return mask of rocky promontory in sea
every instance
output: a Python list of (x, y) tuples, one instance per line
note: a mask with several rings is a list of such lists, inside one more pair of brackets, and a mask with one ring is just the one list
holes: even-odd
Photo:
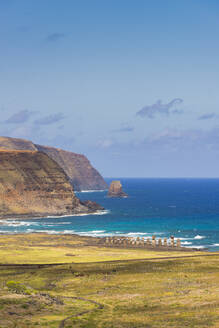
[(82, 202), (75, 196), (73, 188), (68, 177), (62, 168), (52, 159), (45, 153), (33, 150), (1, 150), (0, 151), (0, 218), (9, 217), (23, 217), (25, 216), (32, 217), (52, 215), (67, 215), (85, 213), (91, 213), (104, 209), (94, 202), (88, 201)]
[(122, 185), (120, 181), (119, 180), (115, 180), (111, 182), (108, 192), (107, 196), (109, 197), (113, 197), (124, 198), (128, 197), (128, 194), (123, 191), (122, 189)]
[(63, 169), (67, 175), (69, 180), (73, 187), (74, 191), (87, 190), (106, 190), (108, 187), (102, 176), (99, 173), (91, 164), (87, 158), (83, 155), (64, 150), (57, 148), (46, 146), (38, 145), (28, 140), (15, 138), (5, 137), (0, 137), (0, 148), (7, 150), (21, 150), (40, 151), (45, 153), (51, 158), (57, 162)]

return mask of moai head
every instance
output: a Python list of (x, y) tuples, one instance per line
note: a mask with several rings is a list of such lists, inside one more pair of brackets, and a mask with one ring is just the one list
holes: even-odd
[(164, 243), (163, 241), (164, 246), (167, 246), (167, 238), (164, 238)]
[(171, 246), (174, 247), (174, 236), (171, 236), (170, 238), (171, 242)]
[(154, 246), (155, 248), (156, 244), (156, 236), (152, 236), (152, 246)]
[(158, 240), (158, 246), (162, 246), (162, 239), (160, 237)]
[(181, 247), (181, 242), (179, 238), (177, 240), (177, 247), (181, 248), (179, 247)]

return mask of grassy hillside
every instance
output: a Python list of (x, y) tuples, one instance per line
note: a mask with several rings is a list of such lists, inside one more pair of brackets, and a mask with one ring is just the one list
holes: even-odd
[[(73, 236), (52, 236), (37, 234), (27, 236), (22, 240), (22, 236), (0, 236), (0, 262), (4, 260), (6, 250), (11, 254), (11, 263), (33, 262), (34, 252), (30, 254), (29, 248), (38, 252), (38, 256), (49, 249), (48, 258), (46, 256), (38, 257), (44, 265), (0, 266), (0, 327), (50, 327), (117, 328), (170, 327), (177, 328), (189, 327), (194, 328), (219, 326), (219, 254), (191, 253), (179, 254), (174, 252), (170, 254), (163, 252), (166, 258), (160, 259), (160, 253), (144, 250), (121, 250), (120, 261), (117, 257), (120, 249), (106, 249), (93, 246), (86, 246), (90, 239)], [(61, 258), (70, 263), (50, 266), (45, 264), (53, 252), (57, 262), (62, 262)], [(23, 255), (22, 262), (17, 255), (16, 251), (22, 251)], [(134, 260), (130, 261), (126, 260), (127, 255)], [(95, 255), (90, 254), (92, 248)], [(145, 260), (138, 260), (145, 256)], [(112, 253), (108, 257), (108, 252)]]

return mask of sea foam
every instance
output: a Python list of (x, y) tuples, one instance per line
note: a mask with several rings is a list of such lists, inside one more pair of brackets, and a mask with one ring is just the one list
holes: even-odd
[(183, 245), (191, 245), (193, 243), (191, 242), (185, 241), (180, 243)]
[(106, 190), (82, 190), (80, 191), (75, 191), (75, 193), (90, 193), (101, 192), (108, 191)]
[(206, 236), (197, 235), (193, 238), (196, 239), (204, 239), (205, 237)]
[(4, 220), (0, 221), (1, 223), (1, 225), (6, 226), (12, 227), (27, 226), (36, 226), (40, 225), (36, 222), (34, 221), (30, 222), (17, 220), (12, 219), (14, 220), (7, 219), (9, 220)]
[(191, 246), (186, 246), (189, 248), (202, 249), (206, 248), (206, 246), (200, 245), (197, 246), (195, 245)]

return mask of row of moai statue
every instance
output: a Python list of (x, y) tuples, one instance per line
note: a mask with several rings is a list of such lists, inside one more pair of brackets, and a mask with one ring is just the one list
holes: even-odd
[(162, 239), (160, 238), (156, 241), (156, 236), (152, 236), (152, 238), (144, 238), (136, 237), (138, 238), (130, 237), (117, 237), (113, 236), (115, 237), (107, 237), (104, 239), (104, 243), (110, 246), (111, 245), (131, 246), (146, 247), (148, 246), (153, 247), (175, 247), (180, 248), (181, 244), (180, 239), (175, 240), (174, 236), (171, 236), (169, 240), (166, 238)]

